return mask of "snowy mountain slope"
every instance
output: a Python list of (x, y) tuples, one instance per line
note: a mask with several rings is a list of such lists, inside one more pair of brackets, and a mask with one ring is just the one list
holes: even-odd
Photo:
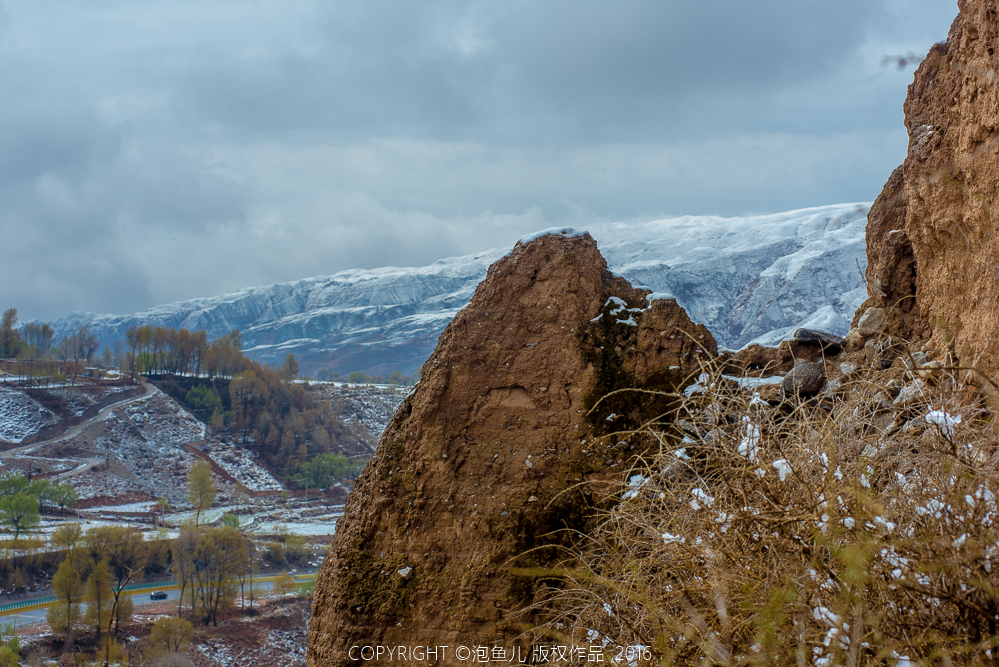
[[(861, 274), (866, 262), (864, 236), (868, 204), (842, 204), (769, 215), (738, 218), (695, 216), (638, 223), (597, 224), (587, 227), (613, 271), (638, 285), (676, 297), (694, 320), (706, 324), (722, 345), (736, 349), (752, 341), (774, 343), (802, 325), (843, 333), (854, 311), (866, 296)], [(354, 270), (294, 282), (244, 289), (236, 293), (169, 304), (130, 315), (75, 313), (54, 323), (58, 337), (87, 321), (105, 344), (122, 337), (129, 325), (146, 323), (207, 330), (210, 338), (240, 328), (248, 356), (277, 364), (290, 352), (296, 353), (306, 374), (325, 367), (343, 373), (358, 369), (378, 374), (396, 369), (409, 373), (418, 369), (433, 350), (440, 332), (471, 296), (490, 265), (509, 250), (505, 248), (441, 260), (427, 267)]]
[(772, 343), (783, 339), (800, 326), (812, 326), (839, 333), (845, 332), (854, 312), (867, 296), (861, 272), (866, 265), (865, 240), (867, 204), (849, 204), (792, 211), (774, 215), (739, 218), (688, 217), (633, 225), (612, 224), (592, 231), (612, 270), (638, 285), (676, 297), (694, 321), (705, 323), (721, 344), (737, 349), (751, 342)]

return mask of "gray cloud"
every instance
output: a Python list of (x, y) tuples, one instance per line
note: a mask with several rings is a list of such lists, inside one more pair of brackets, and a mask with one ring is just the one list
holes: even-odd
[(836, 3), (795, 0), (682, 2), (569, 0), (486, 2), (375, 0), (364, 2), (293, 0), (148, 0), (144, 2), (43, 0), (0, 7), (0, 237), (14, 251), (0, 267), (0, 307), (17, 306), (24, 317), (55, 318), (73, 309), (126, 312), (168, 301), (364, 266), (423, 264), (445, 256), (509, 244), (523, 233), (550, 225), (692, 213), (741, 214), (873, 198), (906, 149), (900, 108), (911, 73), (879, 66), (885, 53), (920, 52), (943, 37), (956, 10), (950, 0), (846, 0)]
[(778, 89), (822, 77), (846, 60), (867, 37), (872, 22), (889, 14), (883, 4), (869, 0), (846, 0), (836, 3), (805, 3), (789, 0), (752, 3), (737, 0), (688, 3), (635, 0), (609, 3), (593, 0), (493, 3), (414, 3), (401, 0), (379, 0), (362, 4), (337, 2), (326, 3), (310, 48), (287, 48), (252, 58), (223, 53), (193, 75), (183, 93), (189, 114), (260, 134), (326, 128), (341, 137), (370, 132), (449, 140), (489, 139), (507, 142), (634, 138), (639, 130), (655, 140), (675, 135), (670, 121), (695, 123), (704, 116), (698, 97), (719, 97), (728, 102), (765, 99)]

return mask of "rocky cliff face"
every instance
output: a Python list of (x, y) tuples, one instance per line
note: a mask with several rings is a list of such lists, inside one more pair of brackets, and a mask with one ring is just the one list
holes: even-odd
[(865, 305), (889, 309), (886, 331), (910, 340), (927, 340), (940, 351), (950, 350), (962, 364), (974, 364), (994, 379), (999, 378), (999, 215), (997, 192), (999, 185), (999, 82), (996, 75), (999, 46), (999, 16), (992, 0), (958, 0), (959, 11), (945, 43), (935, 45), (917, 71), (903, 107), (910, 141), (904, 164), (894, 172), (870, 212), (867, 233), (869, 298)]
[(715, 354), (715, 341), (705, 327), (693, 324), (673, 299), (648, 301), (646, 292), (611, 274), (590, 235), (566, 231), (523, 241), (491, 267), (469, 303), (448, 326), (423, 370), (423, 380), (400, 408), (355, 487), (316, 588), (308, 652), (309, 665), (350, 665), (349, 649), (355, 645), (438, 645), (512, 643), (533, 620), (522, 611), (531, 598), (534, 580), (512, 568), (549, 564), (558, 552), (544, 547), (575, 539), (566, 529), (586, 531), (599, 481), (625, 481), (628, 460), (646, 444), (635, 438), (612, 435), (663, 413), (670, 405), (665, 396), (623, 392), (597, 403), (609, 391), (630, 387), (668, 391), (683, 386), (698, 369), (698, 357)]

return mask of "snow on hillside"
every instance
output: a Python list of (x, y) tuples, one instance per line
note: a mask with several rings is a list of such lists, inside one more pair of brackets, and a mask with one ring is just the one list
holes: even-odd
[[(158, 393), (136, 405), (116, 409), (105, 420), (112, 449), (111, 455), (121, 463), (123, 469), (114, 471), (115, 475), (94, 473), (94, 483), (98, 485), (95, 495), (122, 496), (131, 491), (140, 491), (154, 497), (166, 497), (171, 504), (186, 507), (186, 476), (196, 457), (182, 449), (182, 445), (200, 436), (188, 424), (172, 425), (161, 434), (145, 425), (154, 423), (152, 415), (164, 408), (173, 408), (172, 401)], [(123, 487), (109, 492), (102, 491), (100, 486), (120, 477)], [(74, 485), (85, 481), (82, 475), (74, 479)], [(155, 423), (164, 424), (166, 420), (160, 417)], [(148, 438), (146, 432), (154, 435)]]
[(221, 442), (203, 446), (202, 449), (225, 471), (251, 491), (281, 491), (284, 487), (273, 475), (256, 462), (248, 450), (233, 443)]
[(58, 417), (39, 403), (22, 392), (8, 389), (0, 386), (0, 442), (19, 444), (29, 437), (33, 436), (46, 426), (57, 423)]
[[(587, 227), (613, 271), (637, 285), (674, 296), (696, 322), (705, 323), (723, 346), (737, 348), (752, 342), (776, 343), (802, 325), (843, 333), (865, 294), (861, 272), (866, 265), (864, 237), (868, 204), (840, 204), (769, 215), (735, 218), (692, 216), (639, 223), (594, 224)], [(164, 305), (131, 315), (75, 313), (54, 323), (58, 338), (84, 323), (91, 323), (103, 344), (122, 338), (129, 325), (146, 323), (206, 330), (211, 337), (239, 328), (243, 333), (244, 347), (250, 356), (275, 365), (293, 351), (307, 374), (324, 367), (343, 373), (358, 370), (384, 374), (395, 368), (410, 374), (419, 368), (435, 347), (440, 332), (469, 299), (491, 264), (510, 250), (503, 248), (439, 261), (427, 267), (354, 270), (287, 283), (244, 289), (236, 293)]]
[(131, 403), (124, 408), (130, 421), (145, 438), (155, 441), (159, 445), (177, 448), (205, 437), (205, 425), (181, 406), (160, 392), (157, 392), (147, 398)]
[[(316, 383), (315, 385), (332, 404), (338, 406), (339, 413), (342, 418), (355, 420), (367, 429), (374, 440), (366, 445), (372, 448), (368, 453), (374, 453), (373, 447), (377, 442), (393, 417), (398, 407), (411, 389), (406, 388), (386, 387), (329, 383)], [(366, 444), (358, 441), (357, 446), (362, 451), (352, 452), (358, 454), (363, 453)]]
[(95, 406), (109, 396), (130, 391), (135, 387), (126, 386), (92, 387), (74, 387), (47, 389), (47, 393), (58, 397), (65, 401), (67, 412), (78, 418), (82, 417), (87, 410)]

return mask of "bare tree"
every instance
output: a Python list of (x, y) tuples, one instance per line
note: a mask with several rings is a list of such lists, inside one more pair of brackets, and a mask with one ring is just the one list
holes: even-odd
[(124, 371), (125, 353), (125, 345), (123, 341), (119, 340), (112, 341), (111, 349), (112, 367), (120, 371)]
[(20, 332), (16, 330), (18, 316), (16, 308), (10, 308), (4, 312), (0, 324), (0, 357), (7, 358), (16, 357), (20, 344)]

